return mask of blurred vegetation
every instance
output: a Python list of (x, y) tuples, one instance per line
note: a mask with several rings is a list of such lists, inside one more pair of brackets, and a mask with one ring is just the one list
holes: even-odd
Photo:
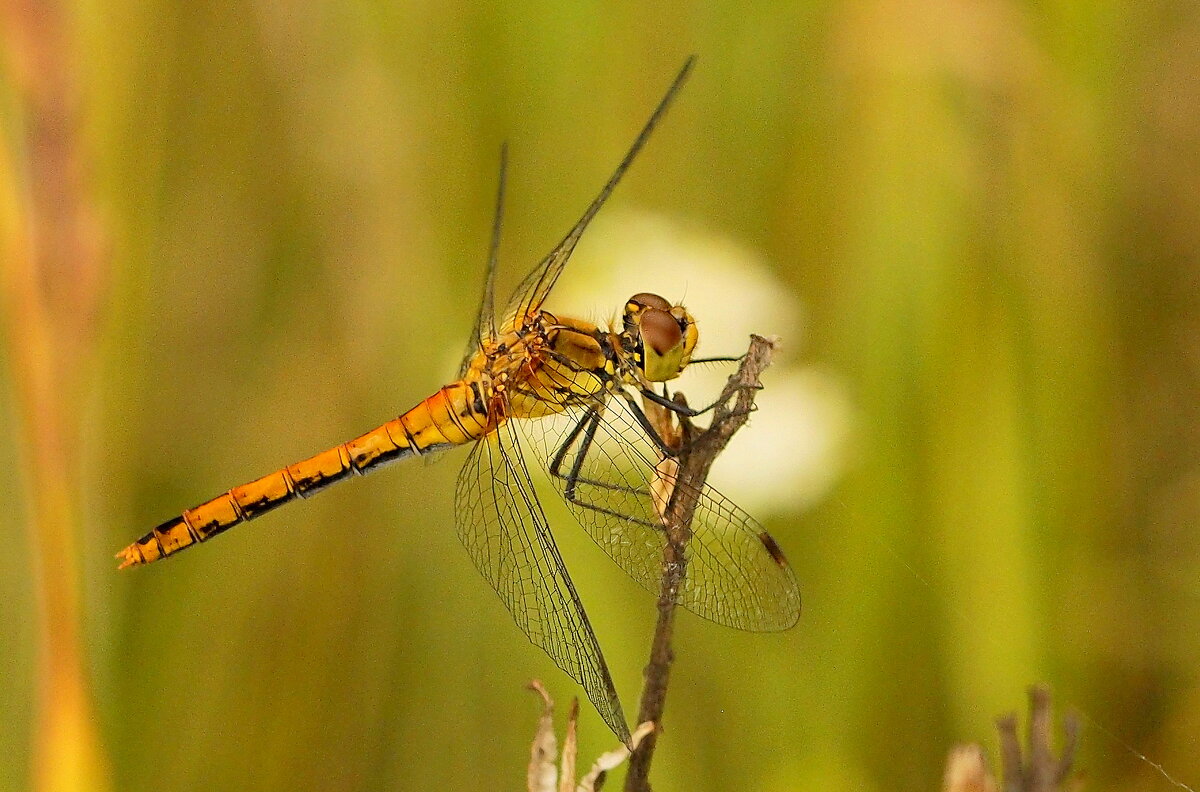
[[(700, 55), (696, 74), (611, 203), (669, 217), (758, 253), (783, 300), (801, 301), (807, 320), (790, 353), (841, 383), (854, 424), (844, 471), (818, 508), (797, 497), (757, 514), (785, 548), (802, 581), (806, 611), (797, 630), (774, 636), (740, 634), (685, 616), (654, 780), (657, 790), (934, 789), (952, 743), (991, 739), (993, 716), (1022, 706), (1026, 684), (1042, 680), (1085, 716), (1080, 765), (1092, 790), (1167, 790), (1171, 785), (1096, 723), (1194, 786), (1200, 782), (1200, 540), (1200, 376), (1200, 11), (1174, 2), (1021, 4), (1001, 2), (511, 4), (116, 0), (65, 5), (59, 18), (14, 0), (3, 6), (0, 184), (4, 333), (0, 356), (0, 464), (14, 472), (0, 494), (7, 551), (0, 556), (0, 789), (519, 789), (538, 709), (522, 685), (536, 675), (565, 703), (576, 687), (524, 640), (454, 538), (451, 506), (457, 454), (436, 465), (406, 464), (290, 507), (165, 564), (117, 574), (111, 553), (182, 508), (374, 426), (413, 404), (452, 375), (482, 278), (500, 142), (511, 141), (510, 201), (502, 259), (516, 275), (550, 249), (598, 188), (686, 55)], [(634, 711), (654, 603), (585, 540), (556, 505), (550, 514), (629, 711)], [(40, 94), (66, 90), (77, 176), (48, 194)], [(582, 744), (598, 752), (614, 742), (592, 711), (582, 713)], [(79, 246), (54, 248), (64, 212)], [(707, 350), (744, 349), (744, 338), (708, 337)], [(679, 292), (703, 289), (676, 261)]]

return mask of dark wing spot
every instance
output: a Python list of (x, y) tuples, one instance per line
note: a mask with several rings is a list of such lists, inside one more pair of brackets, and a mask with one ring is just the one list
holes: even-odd
[(758, 536), (764, 547), (778, 566), (787, 567), (788, 563), (781, 549), (774, 539), (766, 532), (766, 531), (762, 531)]

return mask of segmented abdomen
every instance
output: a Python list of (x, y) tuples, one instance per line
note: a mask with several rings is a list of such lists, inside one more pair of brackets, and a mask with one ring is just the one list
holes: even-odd
[(460, 381), (446, 386), (402, 415), (354, 439), (250, 482), (234, 488), (163, 523), (116, 555), (122, 559), (121, 568), (150, 562), (173, 554), (194, 544), (205, 541), (239, 523), (252, 519), (296, 498), (304, 498), (353, 473), (362, 474), (382, 465), (405, 457), (469, 442), (485, 434), (491, 427), (481, 383)]

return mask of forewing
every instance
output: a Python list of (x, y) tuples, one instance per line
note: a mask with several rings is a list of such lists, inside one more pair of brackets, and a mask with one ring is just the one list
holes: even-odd
[(665, 113), (690, 73), (695, 57), (689, 57), (623, 158), (606, 183), (573, 227), (547, 256), (522, 280), (506, 310), (506, 318), (516, 317), (517, 321), (540, 308), (568, 261), (584, 231), (609, 197), (649, 138), (655, 127)]
[(629, 743), (630, 733), (601, 650), (557, 548), (512, 434), (511, 424), (502, 424), (498, 429), (476, 443), (460, 473), (456, 490), (456, 515), (458, 535), (482, 575), (491, 583), (523, 632), (563, 670), (582, 685), (605, 722), (623, 742)]
[[(660, 513), (672, 487), (685, 487), (677, 481), (633, 413), (634, 408), (619, 396), (571, 410), (567, 416), (521, 422), (526, 438), (546, 465), (547, 472), (586, 532), (616, 563), (644, 587), (657, 595), (660, 591), (666, 538)], [(776, 543), (759, 523), (711, 487), (705, 486), (697, 495), (697, 505), (687, 546), (684, 584), (675, 599), (680, 606), (717, 623), (751, 631), (779, 631), (794, 626), (800, 615), (800, 593), (794, 574)]]
[(464, 376), (472, 360), (484, 341), (495, 337), (497, 333), (495, 321), (494, 290), (495, 277), (498, 266), (498, 254), (501, 234), (506, 186), (507, 160), (507, 143), (501, 149), (496, 205), (494, 215), (485, 280), (472, 335), (469, 340), (457, 374), (460, 379)]

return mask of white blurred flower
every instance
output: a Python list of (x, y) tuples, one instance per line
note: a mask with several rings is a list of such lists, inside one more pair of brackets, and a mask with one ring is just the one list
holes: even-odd
[(699, 357), (744, 353), (750, 333), (781, 335), (789, 346), (798, 345), (802, 322), (800, 301), (773, 274), (759, 256), (725, 238), (686, 227), (663, 216), (649, 213), (613, 210), (599, 216), (589, 228), (547, 304), (550, 309), (606, 323), (615, 318), (629, 297), (638, 292), (654, 292), (673, 302), (683, 302), (700, 324), (701, 335)]
[[(795, 363), (800, 345), (803, 313), (799, 300), (756, 254), (729, 240), (654, 214), (610, 210), (591, 225), (546, 307), (606, 324), (613, 320), (631, 295), (645, 290), (685, 304), (698, 323), (701, 341), (696, 357), (742, 354), (752, 333), (782, 336), (783, 352), (765, 375), (765, 389), (757, 398), (758, 411), (717, 462), (709, 481), (753, 513), (805, 509), (831, 488), (843, 468), (852, 414), (845, 388), (833, 374)], [(686, 392), (693, 406), (704, 406), (718, 394), (734, 363), (690, 367), (670, 388)]]

